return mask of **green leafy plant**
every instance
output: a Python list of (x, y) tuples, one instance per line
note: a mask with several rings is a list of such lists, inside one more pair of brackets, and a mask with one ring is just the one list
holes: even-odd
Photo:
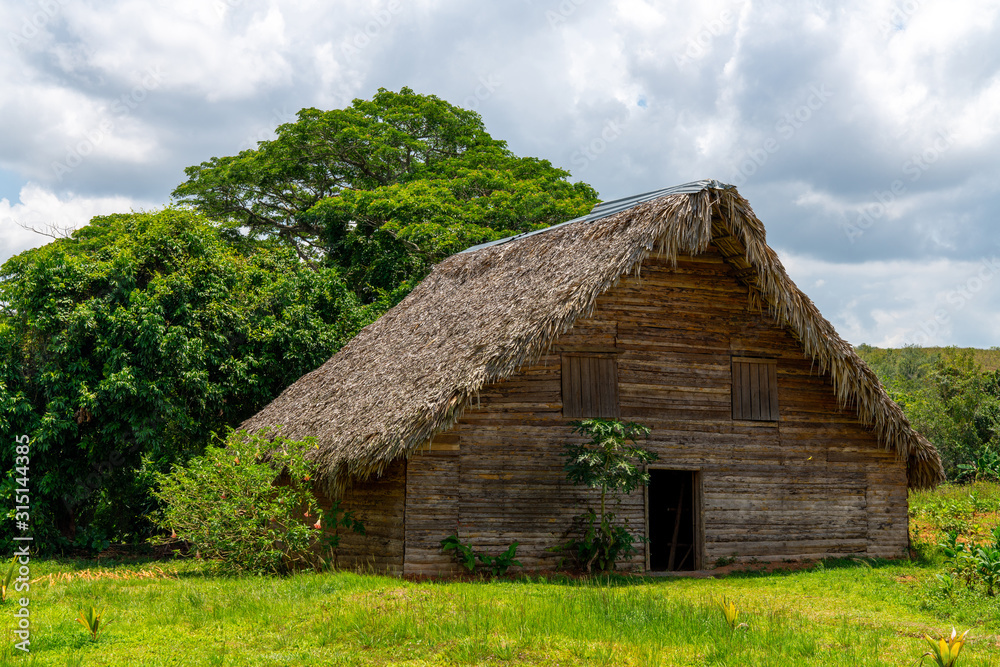
[(984, 447), (977, 455), (974, 459), (966, 463), (962, 463), (957, 465), (960, 477), (967, 480), (978, 481), (983, 480), (1000, 481), (1000, 455), (990, 447)]
[(474, 551), (471, 546), (463, 543), (456, 533), (445, 538), (441, 542), (441, 547), (443, 552), (451, 551), (456, 561), (471, 573), (477, 571), (477, 562), (485, 567), (493, 577), (504, 576), (511, 566), (522, 566), (521, 562), (515, 559), (516, 551), (519, 543), (515, 541), (502, 553), (492, 557), (487, 553)]
[[(171, 532), (171, 537), (155, 540), (167, 543), (181, 541), (189, 543), (201, 557), (215, 559), (226, 569), (233, 571), (282, 573), (306, 567), (317, 568), (323, 566), (322, 549), (338, 543), (338, 535), (324, 536), (322, 520), (312, 521), (321, 514), (311, 485), (316, 473), (305, 454), (316, 446), (312, 440), (294, 441), (278, 437), (269, 440), (267, 433), (234, 432), (225, 441), (225, 447), (209, 447), (204, 456), (194, 458), (185, 466), (177, 466), (169, 473), (156, 476), (158, 487), (154, 495), (164, 503), (164, 509), (155, 519), (158, 525)], [(348, 512), (338, 517), (338, 505), (333, 508), (332, 524), (363, 532), (363, 526)]]
[(470, 546), (463, 543), (456, 533), (445, 538), (441, 542), (441, 547), (443, 552), (452, 551), (455, 559), (458, 563), (467, 569), (470, 573), (474, 573), (476, 569), (476, 559), (474, 550)]
[(936, 640), (927, 635), (923, 636), (931, 647), (931, 650), (926, 652), (922, 657), (931, 657), (938, 667), (952, 667), (957, 664), (958, 658), (965, 643), (965, 639), (969, 631), (965, 631), (961, 636), (957, 636), (957, 631), (953, 628), (950, 637), (942, 637)]
[(14, 557), (11, 562), (10, 566), (4, 575), (2, 581), (0, 581), (0, 602), (6, 601), (7, 595), (17, 572), (17, 566), (18, 564), (17, 557)]
[(1000, 583), (1000, 549), (990, 545), (978, 546), (972, 556), (976, 570), (981, 580), (986, 587), (987, 595), (994, 597), (998, 581)]
[(554, 549), (569, 552), (580, 567), (589, 573), (595, 565), (601, 571), (613, 569), (618, 561), (629, 558), (636, 553), (635, 543), (645, 540), (630, 533), (626, 525), (616, 523), (616, 515), (606, 507), (609, 495), (616, 501), (649, 482), (649, 474), (642, 468), (645, 464), (655, 461), (659, 456), (640, 447), (636, 440), (649, 434), (650, 429), (640, 424), (606, 419), (588, 419), (571, 422), (574, 432), (588, 437), (589, 441), (567, 443), (565, 447), (565, 470), (568, 481), (600, 490), (599, 510), (590, 509), (577, 518), (581, 535)]
[(950, 568), (950, 573), (953, 579), (961, 579), (968, 586), (973, 586), (975, 581), (975, 563), (973, 553), (974, 545), (959, 541), (959, 533), (953, 530), (947, 533), (946, 537), (938, 545), (941, 549), (945, 557), (945, 566)]
[(732, 631), (736, 630), (738, 617), (739, 613), (735, 603), (724, 596), (716, 601), (721, 610), (724, 618)]
[(620, 525), (616, 523), (616, 513), (606, 512), (601, 519), (593, 509), (575, 518), (580, 535), (554, 550), (568, 552), (578, 567), (589, 572), (594, 568), (601, 572), (613, 569), (618, 561), (628, 559), (637, 553), (636, 543), (647, 542), (647, 538), (633, 535), (628, 529), (627, 520)]
[(945, 557), (945, 565), (950, 571), (945, 575), (936, 575), (949, 596), (955, 591), (955, 584), (961, 580), (969, 589), (981, 584), (985, 589), (986, 594), (991, 597), (995, 596), (1000, 584), (1000, 526), (996, 526), (992, 532), (993, 543), (980, 544), (970, 539), (960, 543), (958, 532), (951, 531), (938, 545)]
[(76, 620), (88, 630), (91, 634), (92, 640), (96, 641), (99, 632), (101, 627), (101, 621), (104, 613), (104, 609), (98, 611), (92, 604), (79, 611), (79, 616)]
[(499, 577), (504, 575), (512, 565), (520, 567), (523, 565), (519, 561), (515, 559), (516, 551), (519, 543), (515, 541), (502, 553), (495, 556), (490, 556), (485, 553), (477, 553), (476, 556), (480, 562), (490, 573), (494, 577)]
[(956, 579), (951, 574), (945, 573), (939, 573), (935, 575), (935, 577), (939, 583), (941, 592), (944, 596), (951, 599), (954, 595), (956, 584)]

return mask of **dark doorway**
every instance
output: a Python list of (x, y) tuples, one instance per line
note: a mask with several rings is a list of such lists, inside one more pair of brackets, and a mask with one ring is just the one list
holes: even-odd
[(647, 490), (648, 506), (647, 510), (649, 537), (649, 561), (651, 570), (694, 570), (696, 566), (695, 525), (695, 485), (696, 473), (692, 471), (652, 469)]

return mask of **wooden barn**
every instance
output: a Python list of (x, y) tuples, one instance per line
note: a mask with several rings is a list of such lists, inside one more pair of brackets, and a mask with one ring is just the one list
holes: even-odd
[(478, 549), (496, 553), (519, 541), (518, 558), (527, 569), (555, 567), (559, 555), (545, 550), (566, 541), (571, 522), (595, 493), (565, 481), (563, 446), (573, 436), (568, 421), (591, 416), (637, 421), (652, 428), (644, 446), (658, 454), (648, 487), (629, 496), (616, 511), (650, 541), (627, 567), (652, 570), (708, 568), (720, 558), (775, 560), (854, 555), (900, 557), (908, 546), (907, 489), (931, 486), (944, 479), (939, 454), (909, 423), (870, 370), (788, 277), (748, 202), (731, 185), (702, 181), (599, 205), (584, 218), (467, 250), (440, 263), (406, 299), (243, 425), (246, 429), (281, 426), (283, 436), (318, 438), (317, 459), (325, 473), (322, 494), (337, 496), (365, 522), (368, 536), (347, 535), (341, 543), (339, 561), (406, 575), (449, 574), (459, 568), (440, 548), (441, 539), (455, 533)]

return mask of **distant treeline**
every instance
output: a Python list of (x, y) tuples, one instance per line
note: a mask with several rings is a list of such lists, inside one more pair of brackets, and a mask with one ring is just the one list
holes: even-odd
[(913, 426), (933, 443), (941, 453), (948, 478), (953, 480), (976, 477), (998, 477), (1000, 471), (1000, 348), (982, 349), (949, 347), (941, 348), (906, 347), (899, 349), (883, 349), (861, 344), (856, 348), (858, 353), (878, 375), (890, 395), (901, 407)]

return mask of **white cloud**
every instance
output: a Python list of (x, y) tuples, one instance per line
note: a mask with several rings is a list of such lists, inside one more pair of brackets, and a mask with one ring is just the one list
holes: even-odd
[[(928, 0), (825, 0), (800, 4), (769, 0), (617, 0), (608, 4), (579, 0), (484, 0), (474, 3), (445, 0), (110, 0), (94, 2), (0, 0), (0, 21), (9, 31), (0, 62), (1, 173), (4, 192), (21, 190), (21, 202), (0, 204), (0, 217), (85, 222), (89, 216), (146, 202), (165, 203), (187, 166), (254, 146), (303, 107), (344, 108), (356, 97), (369, 98), (379, 88), (410, 87), (480, 111), (494, 137), (505, 139), (516, 153), (549, 159), (612, 198), (705, 177), (727, 180), (746, 176), (740, 189), (764, 221), (772, 244), (785, 249), (828, 316), (854, 341), (905, 341), (947, 299), (948, 289), (994, 247), (1000, 199), (1000, 49), (1000, 5), (986, 0), (945, 3)], [(990, 282), (935, 335), (943, 342), (996, 343), (998, 304)], [(906, 186), (857, 238), (849, 238), (843, 228), (876, 207), (897, 180)], [(4, 250), (30, 242), (19, 227), (2, 227)], [(807, 107), (813, 85), (833, 92), (818, 108)], [(797, 111), (809, 117), (788, 134), (778, 124)], [(155, 89), (142, 89), (143, 77), (158, 66), (163, 76)], [(59, 178), (53, 165), (80, 158), (79, 165)], [(953, 137), (942, 149), (941, 132)]]
[(136, 201), (126, 196), (90, 197), (69, 195), (59, 196), (30, 182), (21, 189), (18, 203), (12, 203), (6, 199), (0, 199), (0, 263), (24, 250), (46, 244), (52, 239), (34, 232), (30, 228), (41, 230), (74, 230), (86, 224), (94, 216), (153, 207), (147, 203)]
[[(288, 59), (289, 44), (283, 13), (276, 3), (262, 8), (258, 2), (244, 3), (234, 0), (217, 0), (200, 3), (157, 3), (125, 0), (96, 7), (83, 4), (68, 5), (65, 10), (66, 29), (74, 38), (55, 47), (59, 69), (68, 74), (94, 71), (113, 81), (137, 77), (152, 65), (163, 69), (165, 88), (180, 91), (194, 91), (211, 101), (245, 98), (289, 79), (293, 71)], [(229, 20), (238, 13), (240, 20)]]
[(975, 261), (938, 260), (927, 262), (901, 261), (881, 261), (857, 263), (839, 263), (819, 261), (785, 251), (779, 253), (789, 275), (810, 297), (843, 337), (854, 344), (865, 343), (886, 347), (897, 347), (906, 344), (983, 346), (993, 339), (1000, 311), (1000, 251), (987, 253)]

